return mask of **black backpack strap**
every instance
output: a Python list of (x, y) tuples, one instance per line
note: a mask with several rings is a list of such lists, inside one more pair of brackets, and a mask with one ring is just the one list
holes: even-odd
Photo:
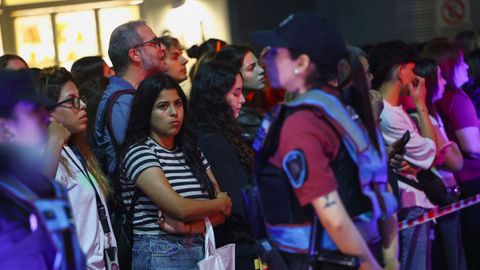
[(113, 183), (114, 193), (113, 197), (114, 201), (114, 212), (118, 215), (124, 214), (127, 219), (133, 220), (133, 217), (135, 205), (141, 194), (142, 194), (139, 188), (135, 184), (134, 193), (129, 206), (124, 204), (123, 202), (120, 179), (122, 168), (121, 162), (120, 161), (116, 163), (116, 167), (114, 175)]
[(402, 182), (412, 187), (421, 191), (424, 191), (423, 185), (420, 183), (411, 179), (404, 177), (400, 175), (396, 174), (398, 181)]
[(117, 153), (120, 148), (120, 146), (116, 140), (113, 132), (112, 117), (113, 107), (115, 103), (120, 97), (121, 96), (127, 94), (133, 95), (135, 91), (134, 89), (125, 89), (127, 90), (123, 90), (117, 91), (110, 95), (108, 99), (107, 100), (105, 112), (104, 117), (104, 125), (106, 125), (108, 131), (111, 138), (112, 143)]

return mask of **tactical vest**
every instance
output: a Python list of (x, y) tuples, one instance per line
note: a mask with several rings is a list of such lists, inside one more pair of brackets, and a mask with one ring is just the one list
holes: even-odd
[[(291, 182), (285, 174), (284, 170), (273, 165), (268, 160), (276, 151), (284, 120), (293, 112), (304, 109), (317, 111), (340, 137), (342, 141), (337, 157), (331, 163), (331, 167), (337, 180), (338, 192), (347, 211), (359, 230), (367, 241), (378, 236), (377, 219), (390, 217), (397, 210), (397, 203), (394, 195), (386, 191), (387, 179), (387, 167), (385, 151), (381, 148), (380, 154), (370, 142), (369, 138), (358, 117), (351, 108), (345, 107), (338, 98), (323, 91), (314, 89), (286, 104), (277, 107), (271, 115), (267, 115), (263, 120), (253, 145), (256, 151), (255, 174), (266, 221), (266, 225), (269, 236), (281, 250), (293, 253), (308, 253), (311, 238), (312, 218), (315, 213), (311, 205), (303, 207), (298, 203)], [(338, 249), (324, 230), (317, 234), (315, 249)], [(383, 145), (380, 133), (376, 132), (379, 144)]]
[(38, 230), (42, 229), (48, 234), (47, 241), (44, 245), (52, 246), (55, 251), (54, 259), (50, 263), (49, 269), (56, 270), (75, 270), (86, 269), (86, 262), (85, 257), (80, 248), (72, 218), (71, 210), (65, 190), (58, 183), (52, 183), (56, 194), (55, 198), (41, 198), (30, 189), (18, 180), (11, 176), (2, 175), (0, 182), (0, 191), (17, 203), (19, 207), (22, 207), (31, 212), (29, 220), (32, 232)]

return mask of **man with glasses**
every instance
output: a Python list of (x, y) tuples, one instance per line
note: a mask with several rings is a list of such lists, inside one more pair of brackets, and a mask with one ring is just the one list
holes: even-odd
[(156, 35), (151, 28), (146, 25), (144, 21), (132, 21), (119, 26), (111, 34), (108, 53), (116, 74), (117, 75), (109, 78), (109, 84), (104, 93), (100, 102), (96, 116), (95, 133), (95, 143), (100, 152), (104, 152), (104, 157), (99, 158), (104, 168), (108, 173), (111, 180), (115, 169), (116, 161), (116, 154), (120, 145), (123, 143), (131, 105), (133, 98), (133, 92), (144, 78), (154, 73), (167, 71), (167, 66), (165, 62), (165, 48), (159, 41)]

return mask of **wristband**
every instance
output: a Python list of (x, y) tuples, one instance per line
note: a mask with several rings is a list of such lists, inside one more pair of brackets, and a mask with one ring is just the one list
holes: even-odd
[(191, 235), (192, 231), (192, 226), (191, 222), (187, 223), (189, 224), (189, 230), (188, 235)]

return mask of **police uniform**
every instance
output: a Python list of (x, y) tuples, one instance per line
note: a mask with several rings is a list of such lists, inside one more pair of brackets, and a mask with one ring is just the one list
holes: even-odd
[[(265, 119), (253, 147), (257, 150), (256, 171), (256, 179), (265, 215), (267, 232), (270, 239), (282, 253), (290, 268), (298, 266), (297, 262), (313, 255), (312, 250), (317, 253), (321, 250), (337, 250), (336, 245), (318, 223), (318, 230), (313, 230), (315, 212), (311, 204), (313, 200), (337, 190), (347, 211), (367, 243), (379, 243), (380, 237), (376, 223), (378, 219), (391, 216), (396, 211), (396, 200), (386, 189), (387, 178), (385, 154), (383, 148), (379, 153), (370, 142), (367, 133), (353, 110), (345, 107), (340, 101), (333, 91), (313, 89), (276, 110), (274, 117)], [(381, 146), (381, 136), (377, 136)]]

